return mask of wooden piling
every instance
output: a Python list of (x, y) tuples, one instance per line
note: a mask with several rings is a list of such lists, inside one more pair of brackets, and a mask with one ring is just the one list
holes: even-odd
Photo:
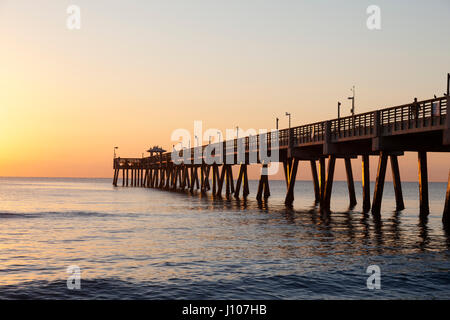
[(227, 192), (227, 196), (233, 194), (235, 191), (234, 185), (234, 181), (232, 169), (232, 165), (226, 165), (227, 169), (226, 174), (226, 180), (227, 186), (226, 184)]
[(190, 186), (189, 188), (191, 192), (193, 192), (195, 187), (195, 177), (196, 169), (195, 165), (192, 165), (190, 168)]
[(287, 173), (287, 183), (288, 185), (287, 192), (285, 200), (285, 205), (290, 206), (291, 206), (294, 200), (294, 190), (296, 178), (298, 167), (298, 159), (294, 158), (295, 159), (288, 159), (287, 168), (289, 169)]
[(177, 186), (178, 179), (179, 175), (179, 166), (177, 165), (175, 165), (172, 170), (173, 171), (172, 175), (170, 188), (173, 190), (176, 190)]
[(330, 206), (332, 190), (334, 175), (335, 168), (336, 156), (332, 155), (330, 155), (328, 161), (327, 178), (326, 178), (324, 194), (322, 202), (321, 210), (328, 211), (330, 210)]
[(428, 185), (427, 162), (427, 153), (424, 151), (419, 151), (418, 154), (419, 184), (420, 206), (420, 216), (424, 217), (429, 214), (429, 208)]
[(117, 179), (118, 173), (118, 169), (115, 169), (114, 172), (113, 182), (113, 186), (117, 186)]
[(228, 170), (229, 165), (224, 165), (225, 173), (226, 190), (225, 191), (226, 197), (230, 197), (229, 196), (231, 192), (230, 187), (230, 183), (229, 168)]
[(154, 168), (153, 171), (151, 186), (151, 188), (155, 188), (157, 187), (157, 183), (159, 178), (159, 172), (158, 168)]
[(203, 164), (201, 165), (200, 166), (200, 189), (202, 193), (204, 193), (206, 192), (205, 179), (204, 174), (205, 176), (205, 169)]
[(372, 214), (377, 216), (380, 215), (381, 205), (385, 179), (387, 162), (387, 154), (383, 151), (381, 151), (379, 156), (379, 160), (377, 172), (377, 176), (375, 186), (373, 202), (372, 207)]
[(263, 176), (264, 178), (264, 193), (263, 195), (265, 200), (267, 200), (270, 196), (270, 191), (268, 175), (267, 174)]
[(320, 201), (320, 185), (317, 170), (316, 161), (314, 160), (310, 160), (311, 170), (314, 187), (315, 201), (317, 203), (321, 202)]
[(321, 202), (322, 202), (324, 197), (325, 191), (325, 184), (326, 186), (325, 177), (326, 173), (325, 164), (325, 159), (324, 157), (320, 157), (319, 160), (319, 176), (320, 194)]
[(371, 206), (370, 201), (370, 180), (369, 159), (369, 155), (362, 155), (362, 186), (363, 208), (363, 212), (365, 213), (369, 211)]
[(396, 201), (396, 210), (399, 211), (403, 210), (405, 208), (403, 199), (401, 183), (400, 174), (397, 155), (390, 155), (391, 168), (395, 195)]
[(354, 207), (357, 203), (355, 191), (353, 175), (352, 171), (352, 167), (350, 158), (346, 157), (344, 160), (345, 160), (345, 165), (347, 181), (349, 196), (350, 203), (349, 205), (350, 207)]
[(129, 184), (129, 169), (126, 169), (126, 185), (128, 188)]
[(150, 166), (149, 172), (147, 184), (147, 187), (150, 187), (148, 188), (152, 187), (153, 179), (154, 172), (152, 168)]
[(187, 165), (186, 168), (186, 188), (190, 189), (191, 185), (192, 178), (189, 173), (190, 171), (189, 167)]
[(248, 180), (247, 169), (247, 165), (244, 166), (243, 181), (243, 195), (244, 199), (246, 199), (250, 192), (249, 187)]
[(182, 187), (183, 181), (183, 167), (182, 165), (178, 165), (178, 172), (177, 176), (178, 182), (178, 186), (181, 190)]
[(195, 181), (194, 171), (195, 165), (192, 165), (190, 168), (190, 192), (193, 192), (194, 191)]
[(267, 170), (268, 165), (267, 164), (263, 164), (260, 178), (259, 182), (257, 195), (256, 198), (258, 201), (262, 201), (263, 196), (266, 201), (270, 196), (270, 191)]
[(211, 189), (210, 185), (209, 176), (210, 178), (211, 165), (206, 165), (205, 172), (205, 191), (209, 191)]
[(163, 186), (167, 189), (170, 188), (171, 178), (172, 172), (171, 168), (167, 162), (166, 169), (166, 179), (165, 186)]
[(222, 190), (225, 177), (226, 171), (226, 166), (227, 165), (223, 164), (219, 179), (218, 180), (217, 196), (221, 197)]
[(126, 186), (125, 185), (125, 169), (122, 169), (122, 187)]
[(195, 186), (197, 190), (200, 188), (199, 183), (198, 170), (198, 166), (194, 166), (194, 172), (195, 182)]
[(165, 178), (165, 169), (164, 167), (160, 167), (160, 172), (159, 183), (159, 187), (161, 190), (164, 186)]
[(180, 167), (181, 180), (180, 181), (180, 190), (184, 190), (184, 189), (186, 185), (186, 174), (185, 167), (186, 166), (182, 165)]
[(241, 164), (240, 167), (237, 181), (236, 182), (236, 186), (234, 194), (234, 196), (236, 199), (239, 198), (240, 189), (242, 184), (242, 180), (244, 172), (244, 168), (245, 164)]
[(256, 197), (257, 201), (262, 201), (263, 187), (264, 182), (263, 181), (263, 175), (261, 174), (258, 185), (258, 188)]
[(286, 186), (288, 189), (289, 185), (289, 176), (290, 168), (291, 160), (289, 159), (285, 160), (287, 161), (283, 161), (283, 170), (285, 178)]
[(219, 178), (218, 167), (216, 163), (214, 163), (212, 169), (213, 170), (212, 175), (212, 185), (213, 183), (212, 190), (212, 194), (215, 195), (216, 195), (217, 191), (217, 186)]

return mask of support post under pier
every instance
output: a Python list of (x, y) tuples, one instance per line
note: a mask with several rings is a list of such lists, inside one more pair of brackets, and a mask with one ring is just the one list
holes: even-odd
[(327, 177), (325, 185), (325, 189), (324, 194), (322, 201), (321, 210), (324, 211), (329, 211), (330, 209), (331, 198), (334, 175), (335, 168), (336, 156), (330, 154), (328, 162)]
[(290, 206), (291, 206), (294, 200), (294, 190), (296, 177), (298, 168), (298, 164), (299, 160), (295, 158), (293, 159), (288, 159), (286, 165), (287, 170), (286, 171), (286, 176), (287, 188), (287, 192), (285, 200), (285, 205)]
[(324, 157), (320, 157), (319, 160), (319, 176), (320, 194), (320, 202), (322, 202), (324, 197), (325, 191), (325, 184), (326, 186), (325, 177), (326, 173), (325, 166), (325, 159)]
[(318, 177), (316, 162), (315, 160), (310, 160), (311, 169), (313, 182), (314, 186), (315, 202), (318, 203), (320, 202), (320, 185)]
[(372, 214), (375, 215), (380, 215), (381, 205), (385, 179), (386, 170), (387, 162), (387, 154), (383, 151), (380, 153), (377, 174), (376, 182), (375, 186), (373, 202), (372, 207)]
[(345, 165), (347, 181), (348, 189), (349, 193), (350, 205), (348, 205), (352, 208), (357, 204), (355, 191), (353, 175), (352, 171), (352, 167), (350, 158), (345, 158)]
[(405, 208), (403, 199), (401, 183), (400, 174), (397, 155), (390, 155), (390, 159), (392, 172), (392, 176), (394, 187), (396, 202), (396, 210), (399, 211), (403, 210)]
[(236, 186), (234, 196), (236, 199), (239, 198), (240, 189), (242, 184), (242, 181), (244, 173), (244, 168), (245, 164), (241, 164), (240, 167), (240, 168), (237, 181), (236, 182)]
[(369, 155), (362, 155), (362, 184), (363, 208), (363, 212), (365, 213), (369, 211), (371, 206), (370, 201), (370, 181), (369, 160)]
[(267, 164), (263, 164), (263, 165), (259, 182), (257, 195), (256, 200), (261, 201), (263, 197), (263, 195), (265, 200), (269, 199), (270, 193), (269, 184), (267, 172)]
[(419, 151), (418, 154), (419, 183), (420, 205), (420, 217), (424, 217), (428, 216), (429, 212), (428, 184), (427, 163), (427, 155), (425, 151)]

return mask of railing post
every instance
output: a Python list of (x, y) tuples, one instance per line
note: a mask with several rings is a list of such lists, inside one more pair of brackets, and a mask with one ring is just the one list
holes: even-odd
[(293, 143), (292, 134), (292, 128), (289, 128), (288, 131), (288, 148), (287, 157), (290, 158), (292, 157), (292, 141)]
[(381, 130), (382, 126), (381, 119), (381, 112), (382, 111), (378, 110), (374, 112), (374, 119), (375, 135), (377, 136), (381, 136)]
[(372, 150), (375, 151), (379, 151), (381, 148), (381, 143), (382, 127), (381, 114), (380, 110), (378, 110), (373, 112), (374, 123), (374, 127), (373, 131), (374, 137), (372, 140)]
[(323, 153), (324, 154), (326, 155), (331, 153), (331, 121), (326, 121), (325, 124), (324, 136)]

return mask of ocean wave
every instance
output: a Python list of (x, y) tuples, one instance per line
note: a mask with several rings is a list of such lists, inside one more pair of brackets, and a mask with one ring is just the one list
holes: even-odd
[(365, 285), (365, 274), (361, 274), (354, 270), (349, 270), (344, 272), (339, 271), (323, 273), (317, 272), (302, 275), (294, 274), (251, 277), (242, 277), (230, 280), (219, 279), (215, 281), (180, 279), (174, 278), (165, 282), (149, 281), (129, 281), (116, 278), (92, 279), (82, 280), (80, 290), (69, 290), (65, 281), (61, 280), (53, 281), (30, 281), (17, 284), (0, 286), (0, 299), (124, 299), (174, 300), (193, 299), (203, 300), (208, 299), (303, 299), (403, 299), (416, 298), (431, 299), (450, 299), (449, 283), (448, 275), (438, 272), (432, 272), (425, 274), (387, 274), (383, 276), (383, 285), (382, 290), (368, 290)]
[(114, 214), (102, 212), (90, 211), (43, 211), (41, 212), (32, 212), (28, 213), (20, 212), (0, 212), (0, 219), (4, 218), (6, 219), (13, 218), (17, 219), (36, 218), (41, 218), (50, 216), (65, 217), (103, 217), (115, 215)]

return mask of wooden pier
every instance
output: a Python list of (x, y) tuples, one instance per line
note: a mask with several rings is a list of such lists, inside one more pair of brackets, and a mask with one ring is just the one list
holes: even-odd
[[(250, 193), (248, 182), (247, 166), (254, 163), (260, 163), (265, 169), (268, 164), (262, 162), (258, 155), (253, 162), (250, 153), (259, 150), (261, 141), (267, 141), (269, 153), (277, 152), (283, 169), (286, 182), (286, 190), (285, 204), (290, 207), (294, 200), (294, 190), (299, 161), (306, 161), (310, 163), (316, 201), (323, 212), (329, 212), (330, 208), (336, 160), (344, 160), (348, 186), (350, 207), (357, 206), (352, 168), (350, 159), (361, 158), (362, 168), (362, 210), (377, 215), (381, 213), (383, 191), (388, 160), (391, 165), (397, 211), (404, 208), (398, 157), (407, 152), (418, 152), (419, 205), (421, 217), (426, 217), (429, 212), (427, 152), (450, 152), (450, 119), (447, 115), (450, 109), (450, 99), (448, 94), (441, 97), (339, 118), (285, 129), (256, 136), (256, 142), (252, 142), (248, 136), (223, 144), (222, 154), (215, 154), (220, 163), (207, 164), (202, 157), (206, 145), (178, 151), (179, 154), (190, 160), (192, 164), (175, 164), (171, 157), (171, 153), (160, 149), (149, 150), (151, 156), (140, 158), (115, 158), (113, 185), (117, 187), (119, 175), (122, 170), (122, 186), (134, 186), (172, 190), (198, 190), (203, 193), (209, 192), (218, 197), (222, 195), (247, 198)], [(262, 171), (256, 196), (257, 201), (265, 201), (270, 195), (268, 176)], [(378, 156), (378, 168), (372, 202), (370, 196), (369, 156)], [(450, 171), (443, 216), (443, 221), (449, 224)], [(238, 159), (238, 146), (244, 145), (245, 159)], [(239, 174), (235, 182), (232, 171), (233, 165), (239, 165)], [(278, 134), (278, 147), (273, 146), (272, 141)], [(231, 163), (224, 160), (230, 157), (235, 160)]]

